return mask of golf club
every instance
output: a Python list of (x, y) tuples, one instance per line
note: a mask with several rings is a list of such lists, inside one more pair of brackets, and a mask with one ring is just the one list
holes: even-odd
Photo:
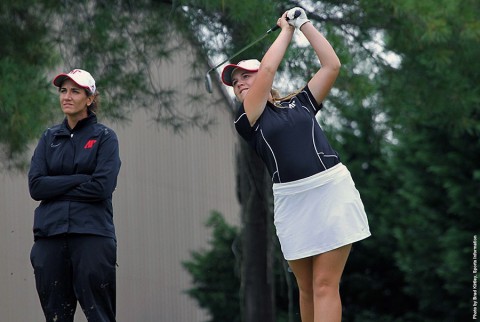
[[(274, 31), (275, 31), (280, 28), (277, 24), (275, 26), (271, 28), (264, 34), (259, 38), (238, 51), (220, 63), (208, 70), (205, 77), (205, 82), (206, 90), (210, 93), (212, 93), (212, 83), (210, 73), (215, 70), (222, 65), (243, 52), (257, 43), (262, 40), (267, 36)], [(294, 19), (300, 16), (301, 13), (300, 10), (296, 10), (294, 15)], [(289, 20), (288, 16), (286, 20)]]

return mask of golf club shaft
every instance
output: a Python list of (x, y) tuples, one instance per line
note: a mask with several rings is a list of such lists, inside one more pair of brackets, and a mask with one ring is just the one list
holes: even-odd
[(206, 73), (208, 74), (230, 60), (238, 55), (251, 47), (257, 43), (262, 40), (268, 35), (272, 32), (280, 28), (278, 27), (280, 26), (276, 25), (275, 26), (269, 29), (266, 33), (256, 40), (238, 51), (220, 63), (214, 67), (213, 67)]
[[(256, 40), (235, 53), (214, 67), (213, 67), (209, 70), (207, 72), (205, 76), (205, 82), (206, 88), (209, 93), (212, 93), (211, 80), (210, 73), (215, 70), (222, 65), (254, 45), (263, 39), (272, 32), (275, 31), (281, 27), (277, 25), (275, 25), (266, 32), (266, 33)], [(296, 10), (294, 14), (294, 19), (298, 18), (301, 14), (300, 10)], [(288, 17), (285, 19), (290, 20)]]
[[(266, 32), (266, 33), (256, 40), (238, 51), (220, 63), (214, 67), (211, 68), (207, 73), (207, 75), (211, 72), (238, 55), (251, 47), (263, 39), (272, 32), (275, 31), (281, 27), (279, 25), (275, 25)], [(296, 19), (301, 13), (297, 10), (294, 15), (294, 19)], [(286, 18), (287, 20), (291, 20), (287, 17)]]

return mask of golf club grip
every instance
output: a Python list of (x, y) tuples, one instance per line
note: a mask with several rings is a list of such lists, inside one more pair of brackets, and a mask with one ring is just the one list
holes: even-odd
[(270, 29), (270, 33), (271, 32), (275, 31), (280, 28), (278, 25), (276, 25)]
[[(300, 10), (296, 10), (294, 15), (294, 19), (295, 19), (301, 15), (301, 11)], [(276, 25), (270, 29), (269, 32), (271, 32), (275, 31), (281, 27), (277, 25)], [(287, 15), (286, 19), (287, 21), (290, 20)]]

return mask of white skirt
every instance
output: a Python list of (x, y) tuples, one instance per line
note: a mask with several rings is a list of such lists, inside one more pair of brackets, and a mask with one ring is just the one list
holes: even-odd
[(355, 186), (349, 171), (344, 165), (340, 163), (329, 169), (309, 177), (290, 182), (273, 184), (274, 204), (274, 223), (283, 254), (286, 260), (294, 260), (308, 257), (326, 252), (366, 238), (371, 235), (369, 229), (367, 217), (358, 191)]

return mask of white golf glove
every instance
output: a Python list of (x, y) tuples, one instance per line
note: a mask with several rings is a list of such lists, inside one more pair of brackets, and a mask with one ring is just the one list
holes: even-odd
[(294, 7), (287, 12), (288, 22), (291, 25), (297, 28), (298, 30), (305, 23), (310, 21), (307, 17), (305, 12), (303, 8), (298, 7)]

